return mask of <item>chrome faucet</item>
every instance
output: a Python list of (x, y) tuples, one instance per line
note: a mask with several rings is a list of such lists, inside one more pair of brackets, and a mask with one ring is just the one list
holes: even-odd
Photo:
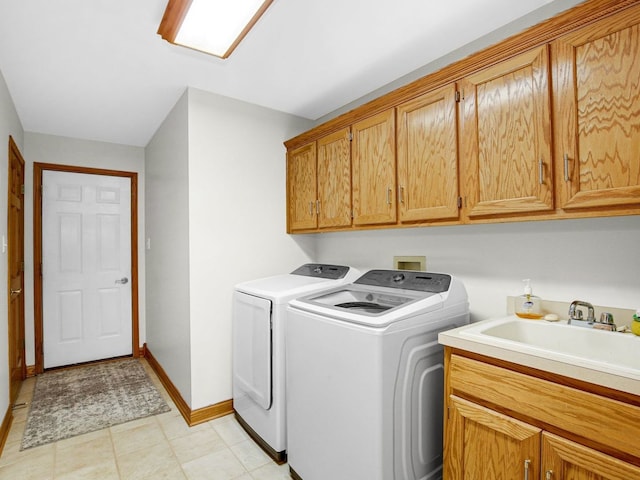
[[(576, 300), (570, 304), (569, 311), (569, 315), (568, 324), (570, 324), (576, 320), (581, 321), (585, 321), (589, 323), (595, 322), (595, 311), (593, 305), (587, 302)], [(579, 306), (587, 308), (587, 318), (583, 319), (583, 311), (576, 308)]]
[[(587, 302), (576, 300), (571, 303), (569, 309), (569, 315), (568, 324), (572, 324), (585, 327), (611, 331), (616, 332), (617, 328), (615, 324), (611, 313), (603, 312), (599, 321), (595, 319), (595, 313), (593, 305)], [(587, 309), (587, 319), (583, 318), (583, 311), (576, 307), (583, 307)]]

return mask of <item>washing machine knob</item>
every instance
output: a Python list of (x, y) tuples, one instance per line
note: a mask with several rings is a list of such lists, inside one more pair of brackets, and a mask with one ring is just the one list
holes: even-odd
[(405, 275), (401, 273), (399, 273), (393, 275), (392, 280), (397, 283), (404, 281), (405, 277)]

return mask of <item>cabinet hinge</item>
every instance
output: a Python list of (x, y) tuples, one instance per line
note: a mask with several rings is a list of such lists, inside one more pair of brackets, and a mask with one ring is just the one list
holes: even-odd
[(456, 102), (460, 102), (461, 100), (461, 96), (460, 91), (456, 91), (455, 94), (455, 100)]
[(22, 196), (23, 195), (25, 194), (25, 185), (23, 184), (21, 184), (20, 188)]
[(353, 135), (350, 131), (348, 134), (348, 139), (349, 141), (353, 141)]
[(457, 200), (457, 205), (460, 210), (462, 207), (462, 198), (460, 195)]

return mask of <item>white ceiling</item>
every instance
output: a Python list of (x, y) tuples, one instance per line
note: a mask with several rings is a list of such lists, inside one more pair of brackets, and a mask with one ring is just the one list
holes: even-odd
[(579, 1), (560, 0), (276, 0), (232, 55), (225, 60), (166, 43), (156, 33), (168, 0), (0, 0), (0, 66), (24, 128), (28, 131), (141, 146), (145, 146), (184, 90), (189, 86), (231, 97), (314, 120), (480, 37), (541, 7), (563, 9)]

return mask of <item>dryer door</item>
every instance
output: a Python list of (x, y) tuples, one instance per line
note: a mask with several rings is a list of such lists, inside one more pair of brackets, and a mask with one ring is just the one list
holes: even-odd
[(234, 295), (233, 316), (233, 372), (234, 390), (239, 390), (250, 397), (261, 407), (266, 410), (271, 407), (272, 399), (271, 332), (271, 301), (263, 298), (235, 291)]

